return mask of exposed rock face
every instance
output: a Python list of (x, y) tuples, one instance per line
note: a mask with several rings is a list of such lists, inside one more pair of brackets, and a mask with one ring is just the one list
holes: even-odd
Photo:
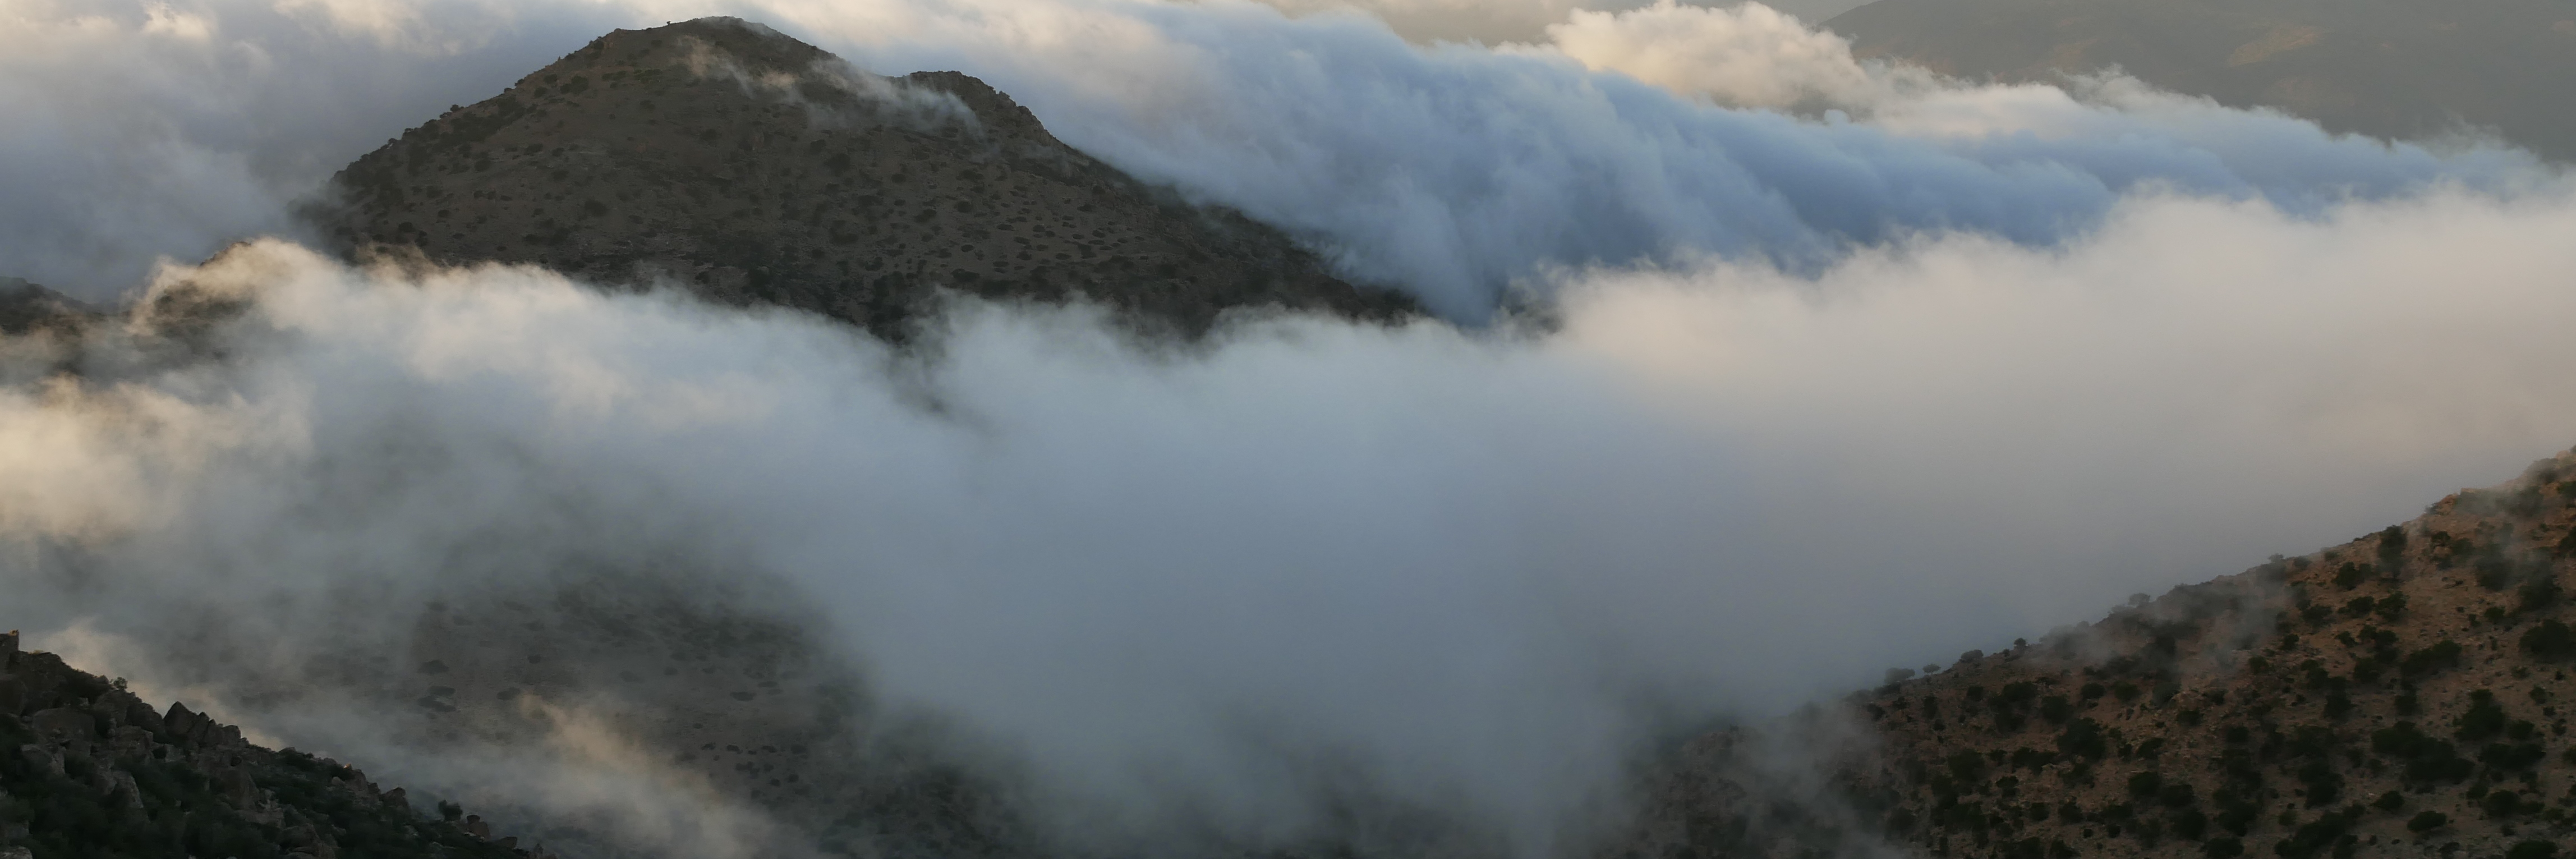
[(546, 855), (495, 842), (455, 821), (415, 818), (398, 789), (384, 794), (356, 769), (292, 750), (274, 751), (246, 743), (238, 730), (173, 704), (166, 716), (109, 681), (72, 669), (51, 653), (19, 652), (16, 632), (0, 636), (0, 729), (0, 794), (0, 858), (49, 859), (131, 856), (218, 856), (314, 859), (397, 857), (526, 857)]
[(2506, 139), (2554, 160), (2576, 160), (2576, 111), (2567, 110), (2563, 82), (2576, 77), (2576, 9), (2562, 0), (2494, 0), (2472, 4), (2387, 0), (1881, 0), (1832, 18), (1825, 26), (1852, 39), (1855, 54), (1866, 59), (1901, 60), (1962, 77), (2028, 82), (2116, 68), (2156, 86), (2241, 107), (2268, 106), (2316, 121), (2330, 130), (2417, 140), (2451, 131), (2463, 124), (2499, 130)]
[(1063, 145), (1007, 96), (966, 75), (934, 72), (887, 79), (857, 71), (818, 49), (738, 19), (705, 19), (646, 30), (616, 32), (527, 77), (500, 96), (450, 112), (359, 159), (336, 178), (344, 204), (319, 216), (348, 245), (414, 248), (440, 262), (532, 262), (606, 283), (660, 273), (720, 302), (780, 304), (849, 320), (886, 334), (900, 333), (938, 286), (1000, 299), (1062, 300), (1077, 293), (1183, 331), (1204, 330), (1223, 310), (1274, 306), (1388, 320), (1411, 310), (1404, 298), (1343, 283), (1277, 231), (1229, 212), (1190, 206)]
[(1972, 653), (1947, 670), (1854, 695), (1841, 706), (1854, 735), (1801, 741), (1834, 770), (1832, 782), (1800, 800), (1748, 764), (1763, 739), (1748, 731), (1704, 736), (1660, 775), (1655, 809), (1637, 839), (1646, 853), (1680, 844), (1749, 856), (1862, 851), (1879, 836), (1934, 855), (2019, 856), (2547, 856), (2576, 837), (2576, 743), (2568, 736), (2576, 641), (2564, 592), (2576, 546), (2576, 452), (2538, 463), (2517, 482), (2445, 498), (2421, 518), (2312, 555), (2286, 559), (2150, 600), (2140, 596), (2099, 623), (1989, 655)]

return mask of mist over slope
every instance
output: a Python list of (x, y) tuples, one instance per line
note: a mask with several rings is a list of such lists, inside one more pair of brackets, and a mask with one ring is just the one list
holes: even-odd
[(0, 852), (13, 857), (213, 855), (365, 856), (398, 859), (469, 857), (476, 859), (553, 859), (543, 848), (518, 848), (514, 836), (494, 837), (487, 822), (452, 805), (414, 807), (404, 787), (382, 788), (353, 767), (293, 750), (267, 750), (245, 742), (238, 727), (216, 723), (175, 701), (166, 712), (126, 691), (125, 684), (71, 669), (55, 654), (20, 651), (15, 633), (0, 634), (0, 737), (14, 753), (0, 760)]
[[(497, 810), (514, 826), (606, 855), (1583, 854), (1620, 825), (1634, 754), (1668, 732), (1729, 715), (1769, 715), (1920, 659), (2037, 632), (2117, 598), (2372, 530), (2453, 486), (2507, 473), (2576, 431), (2567, 339), (2576, 202), (2564, 176), (2511, 149), (2387, 146), (2108, 80), (2077, 89), (1970, 86), (1862, 65), (1791, 21), (1749, 9), (1571, 17), (1546, 47), (1414, 47), (1362, 18), (1291, 19), (1247, 3), (889, 3), (768, 6), (779, 26), (879, 71), (952, 66), (995, 81), (1071, 144), (1112, 165), (1283, 226), (1354, 274), (1392, 282), (1452, 317), (1501, 323), (1367, 326), (1305, 315), (1231, 321), (1188, 350), (1130, 340), (1093, 308), (991, 306), (957, 295), (914, 350), (778, 306), (710, 307), (679, 287), (617, 294), (537, 267), (350, 264), (275, 238), (160, 271), (116, 323), (0, 340), (1, 622), (146, 691), (183, 692), (252, 730)], [(222, 3), (44, 24), (115, 40), (195, 39), (327, 68), (332, 50), (492, 57), (440, 28), (465, 5), (296, 6), (303, 30), (238, 40)], [(253, 230), (276, 212), (252, 203), (194, 224), (193, 240)], [(82, 270), (40, 245), (9, 245), (15, 259)], [(536, 12), (489, 43), (554, 33)], [(99, 183), (102, 201), (148, 185)]]
[(2181, 857), (2410, 855), (2549, 856), (2576, 830), (2575, 756), (2567, 755), (2566, 662), (2576, 651), (2564, 596), (2576, 486), (2567, 480), (2576, 452), (2541, 459), (2509, 483), (2440, 498), (2419, 517), (2343, 543), (2150, 597), (2140, 593), (2099, 620), (1992, 651), (1968, 651), (1946, 668), (1891, 669), (1882, 685), (1771, 725), (1716, 731), (1695, 739), (1645, 779), (1656, 786), (1628, 850), (1653, 854), (1676, 842), (1732, 856), (1867, 855), (1880, 837), (1918, 852), (2042, 856), (2114, 854)]
[[(1626, 750), (1679, 714), (1771, 711), (1901, 662), (2035, 631), (2129, 590), (2197, 577), (2239, 558), (2365, 530), (2422, 487), (2513, 460), (2576, 426), (2560, 354), (2571, 206), (2449, 197), (2301, 222), (2250, 204), (2142, 201), (2101, 238), (2058, 253), (1965, 237), (1871, 254), (1812, 282), (1741, 266), (1574, 283), (1561, 334), (1492, 341), (1430, 323), (1388, 330), (1291, 319), (1233, 332), (1204, 356), (1135, 352), (1080, 312), (965, 311), (931, 364), (902, 360), (852, 332), (792, 315), (708, 309), (672, 296), (607, 296), (528, 270), (357, 273), (284, 245), (255, 245), (164, 284), (248, 302), (247, 315), (205, 333), (231, 359), (12, 392), (5, 522), (20, 543), (5, 621), (72, 636), (76, 652), (149, 688), (175, 688), (275, 736), (494, 807), (610, 832), (700, 802), (682, 853), (768, 842), (789, 800), (693, 775), (668, 744), (806, 743), (759, 729), (759, 700), (823, 700), (833, 682), (864, 737), (927, 716), (971, 771), (1021, 779), (1017, 830), (1092, 848), (1367, 841), (1330, 810), (1367, 795), (1532, 854), (1578, 848), (1592, 808), (1619, 795)], [(804, 660), (748, 662), (729, 644), (650, 641), (656, 605), (770, 619)], [(469, 683), (422, 672), (440, 635), (415, 608), (433, 600), (460, 606), (498, 660), (525, 673)], [(428, 686), (516, 691), (514, 724), (467, 735), (517, 752), (478, 757), (414, 699)], [(526, 632), (508, 605), (589, 581), (628, 595), (625, 608), (540, 607)], [(584, 655), (584, 612), (646, 632), (616, 663)], [(628, 682), (547, 674), (561, 664), (635, 672)], [(83, 358), (112, 371), (133, 348), (110, 345)], [(666, 683), (663, 667), (716, 673)]]

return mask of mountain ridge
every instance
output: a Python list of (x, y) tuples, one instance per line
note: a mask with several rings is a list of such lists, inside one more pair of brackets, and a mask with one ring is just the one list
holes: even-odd
[(0, 633), (0, 746), (9, 752), (0, 758), (0, 859), (119, 859), (126, 856), (227, 855), (245, 859), (394, 859), (438, 856), (459, 859), (552, 859), (543, 849), (520, 849), (514, 836), (493, 839), (489, 823), (442, 802), (437, 819), (416, 815), (403, 788), (382, 789), (355, 768), (291, 749), (273, 751), (245, 741), (240, 731), (174, 702), (164, 714), (126, 690), (123, 682), (80, 672), (52, 653), (20, 650), (18, 632)]
[(817, 312), (896, 338), (932, 310), (941, 289), (1004, 301), (1064, 302), (1079, 296), (1109, 306), (1134, 323), (1189, 333), (1206, 331), (1221, 315), (1274, 308), (1390, 322), (1419, 312), (1408, 298), (1343, 282), (1285, 234), (1228, 210), (1192, 205), (1062, 144), (1010, 97), (960, 72), (925, 72), (889, 79), (853, 69), (819, 49), (739, 19), (713, 18), (603, 36), (483, 102), (455, 108), (358, 159), (334, 178), (335, 199), (307, 213), (346, 253), (413, 255), (449, 265), (490, 261), (536, 263), (599, 283), (671, 282), (723, 304), (772, 304)]
[[(1948, 669), (1922, 677), (1894, 668), (1886, 683), (1805, 715), (1810, 722), (1836, 714), (1849, 733), (1773, 727), (1727, 729), (1698, 737), (1664, 762), (1638, 842), (1718, 845), (1720, 855), (1860, 854), (1881, 839), (1935, 856), (2053, 857), (2111, 855), (2179, 857), (2425, 855), (2546, 859), (2576, 834), (2576, 741), (2568, 738), (2569, 661), (2576, 649), (2565, 585), (2576, 559), (2576, 450), (2538, 462), (2511, 483), (2447, 496), (2418, 518), (2334, 547), (2148, 597), (2139, 595), (2103, 619), (1991, 654), (1970, 650)], [(1826, 784), (1789, 785), (1756, 763), (1786, 745), (1826, 769)]]

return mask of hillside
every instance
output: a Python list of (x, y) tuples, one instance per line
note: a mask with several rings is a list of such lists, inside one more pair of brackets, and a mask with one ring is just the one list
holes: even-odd
[(0, 335), (26, 335), (41, 330), (67, 331), (79, 327), (96, 316), (96, 312), (82, 303), (62, 294), (21, 279), (0, 277)]
[[(2444, 498), (2419, 519), (2322, 551), (2146, 599), (2142, 594), (2101, 621), (1989, 654), (1971, 652), (1938, 674), (1891, 671), (1889, 684), (1808, 716), (1850, 731), (1723, 731), (1698, 738), (1660, 774), (1643, 844), (1690, 844), (1726, 855), (1793, 855), (1797, 850), (1858, 851), (1876, 834), (1936, 856), (2387, 856), (2548, 857), (2576, 837), (2576, 744), (2569, 740), (2569, 663), (2576, 653), (2565, 583), (2576, 547), (2576, 452), (2538, 463), (2516, 482)], [(1827, 764), (1829, 784), (1782, 787), (1784, 777), (1756, 763), (1784, 749)]]
[(922, 73), (887, 79), (855, 70), (824, 52), (754, 24), (714, 18), (604, 36), (484, 102), (453, 110), (360, 158), (335, 177), (338, 200), (312, 214), (346, 249), (410, 249), (443, 263), (531, 262), (608, 284), (665, 276), (721, 303), (771, 303), (818, 312), (894, 336), (939, 286), (998, 299), (1057, 301), (1079, 294), (1182, 331), (1204, 330), (1224, 310), (1275, 306), (1386, 320), (1411, 312), (1409, 300), (1341, 282), (1280, 232), (1230, 212), (1190, 205), (1063, 145), (1009, 97), (961, 73)]
[(357, 769), (290, 749), (276, 752), (244, 741), (240, 731), (176, 704), (159, 712), (114, 682), (75, 670), (53, 654), (20, 651), (16, 632), (0, 635), (0, 747), (9, 751), (0, 757), (0, 859), (118, 859), (124, 857), (230, 856), (240, 859), (398, 859), (402, 857), (544, 857), (551, 854), (517, 848), (515, 838), (492, 839), (488, 824), (452, 805), (440, 805), (432, 818), (416, 813), (403, 789), (381, 790)]
[(2120, 69), (2156, 86), (2241, 107), (2268, 106), (2314, 120), (2329, 129), (2406, 140), (2440, 135), (2463, 124), (2499, 130), (2504, 138), (2557, 161), (2576, 160), (2576, 112), (2566, 109), (2565, 81), (2576, 80), (2576, 8), (2561, 0), (2241, 0), (1880, 0), (1827, 20), (1826, 27), (1851, 39), (1855, 54), (1865, 59), (1900, 60), (1956, 76), (2012, 82), (2051, 81), (2064, 74)]

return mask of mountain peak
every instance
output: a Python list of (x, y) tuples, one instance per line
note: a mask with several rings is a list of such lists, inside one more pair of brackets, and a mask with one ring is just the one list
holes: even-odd
[(1267, 307), (1326, 311), (1357, 318), (1393, 319), (1413, 311), (1404, 298), (1342, 283), (1286, 235), (1229, 211), (1191, 205), (1066, 146), (1009, 96), (956, 71), (888, 78), (860, 71), (812, 46), (739, 18), (706, 18), (649, 29), (613, 31), (476, 105), (456, 108), (359, 159), (334, 180), (340, 202), (317, 217), (348, 250), (404, 248), (443, 263), (532, 262), (600, 283), (675, 282), (717, 302), (800, 307), (900, 337), (943, 288), (1003, 300), (1063, 301), (1081, 295), (1156, 327), (1203, 331), (1227, 310)]

